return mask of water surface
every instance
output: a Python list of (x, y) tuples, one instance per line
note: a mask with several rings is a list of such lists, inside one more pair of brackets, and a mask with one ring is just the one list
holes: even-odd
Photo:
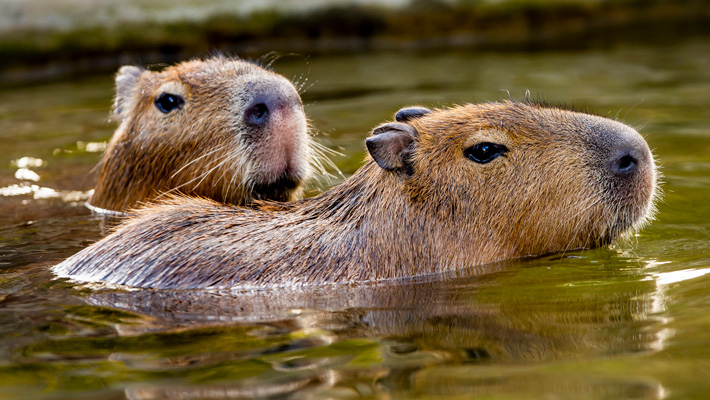
[[(107, 118), (113, 92), (111, 76), (12, 89), (0, 93), (0, 398), (238, 398), (242, 397), (311, 398), (393, 397), (454, 398), (705, 398), (710, 386), (710, 296), (710, 111), (710, 44), (701, 39), (662, 47), (619, 47), (591, 52), (497, 53), (444, 52), (388, 53), (315, 58), (287, 57), (274, 64), (277, 71), (304, 83), (304, 103), (322, 142), (346, 155), (333, 158), (346, 177), (358, 168), (365, 154), (363, 141), (370, 129), (407, 104), (434, 106), (524, 97), (526, 90), (551, 102), (565, 103), (629, 123), (643, 132), (663, 167), (665, 193), (656, 221), (632, 239), (606, 248), (489, 265), (439, 276), (389, 284), (237, 293), (124, 290), (53, 280), (49, 267), (101, 237), (102, 224), (81, 205), (96, 176), (92, 170), (115, 127)], [(312, 186), (311, 195), (341, 179)]]

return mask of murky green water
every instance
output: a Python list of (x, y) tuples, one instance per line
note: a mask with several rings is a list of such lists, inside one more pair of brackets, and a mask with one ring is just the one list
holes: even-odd
[(123, 291), (54, 281), (48, 267), (102, 236), (100, 224), (81, 204), (94, 179), (91, 171), (114, 127), (106, 121), (112, 93), (111, 77), (0, 91), (0, 398), (91, 398), (116, 399), (284, 397), (295, 398), (409, 397), (430, 398), (642, 398), (707, 398), (710, 387), (710, 94), (710, 42), (698, 40), (665, 47), (621, 47), (598, 52), (515, 54), (444, 52), (382, 54), (323, 58), (286, 58), (275, 64), (278, 71), (290, 77), (306, 77), (308, 90), (303, 94), (309, 116), (322, 133), (320, 140), (348, 155), (334, 159), (346, 175), (355, 171), (364, 156), (363, 140), (370, 128), (389, 118), (401, 106), (415, 104), (432, 106), (501, 99), (510, 95), (521, 99), (526, 89), (553, 102), (571, 103), (639, 127), (662, 163), (666, 192), (657, 220), (632, 241), (601, 249), (493, 265), (440, 277), (389, 285), (227, 294), (192, 291)]

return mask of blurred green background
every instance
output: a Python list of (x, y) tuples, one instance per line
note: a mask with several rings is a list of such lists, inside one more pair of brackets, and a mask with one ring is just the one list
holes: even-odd
[(405, 49), (460, 48), (496, 50), (528, 50), (596, 48), (620, 42), (639, 41), (669, 42), (688, 35), (706, 34), (710, 29), (710, 0), (329, 0), (216, 0), (208, 2), (193, 0), (124, 0), (1, 0), (0, 5), (0, 84), (13, 84), (112, 71), (126, 63), (154, 64), (172, 62), (218, 50), (247, 57), (257, 57), (269, 51), (292, 52), (308, 55)]

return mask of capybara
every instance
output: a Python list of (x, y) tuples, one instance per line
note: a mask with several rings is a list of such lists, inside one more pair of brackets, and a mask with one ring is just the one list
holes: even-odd
[(643, 225), (653, 214), (656, 189), (656, 167), (647, 143), (635, 130), (619, 122), (582, 113), (528, 103), (505, 101), (430, 111), (420, 107), (400, 110), (393, 121), (376, 127), (366, 142), (369, 156), (364, 166), (345, 182), (313, 198), (286, 203), (263, 202), (254, 209), (237, 208), (198, 198), (174, 198), (139, 212), (114, 233), (54, 267), (60, 277), (152, 288), (219, 288), (287, 286), (377, 281), (436, 273), (507, 259), (601, 246)]
[(312, 174), (313, 166), (322, 168), (322, 147), (310, 137), (301, 99), (294, 85), (287, 79), (254, 63), (223, 56), (217, 56), (207, 59), (184, 62), (156, 72), (134, 66), (122, 66), (116, 77), (116, 93), (112, 115), (120, 124), (109, 144), (99, 165), (100, 173), (94, 192), (87, 204), (98, 212), (123, 212), (167, 193), (180, 193), (213, 199), (219, 202), (242, 205), (257, 199), (288, 201), (300, 197), (302, 185)]

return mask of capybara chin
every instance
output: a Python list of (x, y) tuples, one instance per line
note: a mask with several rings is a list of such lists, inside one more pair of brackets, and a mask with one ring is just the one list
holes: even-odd
[(370, 158), (349, 180), (314, 198), (282, 204), (265, 202), (255, 209), (242, 209), (199, 199), (177, 198), (141, 211), (109, 236), (54, 267), (60, 277), (152, 288), (224, 288), (343, 283), (392, 279), (440, 272), (506, 259), (601, 246), (643, 225), (651, 217), (656, 190), (656, 165), (645, 141), (635, 130), (619, 122), (582, 113), (524, 103), (504, 102), (456, 107), (433, 111), (419, 107), (400, 110), (393, 121), (377, 127), (366, 141)]
[(116, 95), (112, 114), (120, 125), (111, 140), (100, 164), (100, 175), (88, 205), (95, 210), (125, 211), (144, 202), (159, 198), (165, 193), (180, 193), (204, 197), (231, 204), (246, 204), (257, 198), (286, 201), (300, 197), (302, 184), (313, 174), (311, 164), (319, 166), (316, 144), (310, 137), (301, 99), (294, 85), (284, 77), (250, 62), (221, 56), (184, 62), (156, 72), (133, 66), (122, 66), (116, 77)]

